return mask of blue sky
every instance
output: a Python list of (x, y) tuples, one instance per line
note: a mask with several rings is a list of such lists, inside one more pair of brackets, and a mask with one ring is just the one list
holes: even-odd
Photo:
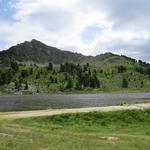
[(57, 47), (61, 49), (68, 50), (81, 53), (87, 55), (95, 55), (107, 52), (113, 52), (113, 53), (126, 55), (137, 59), (141, 59), (150, 62), (150, 0), (62, 0), (8, 0), (0, 0), (0, 50), (6, 49), (13, 45), (15, 45), (24, 41), (29, 41), (32, 39), (36, 39), (41, 41), (49, 45)]

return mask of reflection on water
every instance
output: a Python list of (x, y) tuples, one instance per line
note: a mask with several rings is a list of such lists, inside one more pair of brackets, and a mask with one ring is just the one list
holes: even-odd
[(66, 94), (60, 95), (62, 94), (43, 95), (39, 95), (21, 96), (14, 95), (4, 96), (0, 96), (0, 111), (1, 111), (23, 110), (42, 109), (51, 108), (72, 108), (91, 107), (106, 106), (117, 105), (123, 103), (128, 103), (147, 102), (149, 101), (150, 103), (150, 93), (133, 93), (113, 94), (107, 94), (101, 93), (103, 94)]

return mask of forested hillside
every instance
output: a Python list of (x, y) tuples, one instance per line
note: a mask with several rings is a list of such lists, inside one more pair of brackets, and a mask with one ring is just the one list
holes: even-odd
[(102, 92), (125, 91), (150, 91), (150, 69), (148, 65), (141, 64), (141, 65), (132, 68), (121, 65), (117, 65), (113, 67), (109, 68), (108, 67), (104, 68), (105, 67), (95, 68), (91, 67), (89, 63), (85, 64), (85, 65), (69, 63), (64, 63), (57, 65), (50, 62), (47, 66), (39, 66), (35, 64), (28, 65), (18, 64), (14, 61), (12, 61), (9, 67), (1, 67), (0, 72), (0, 91), (6, 93), (23, 93), (27, 94), (38, 93), (47, 93), (70, 92)]

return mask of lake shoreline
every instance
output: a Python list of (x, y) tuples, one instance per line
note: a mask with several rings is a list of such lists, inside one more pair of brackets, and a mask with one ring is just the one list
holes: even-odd
[(49, 95), (82, 95), (86, 94), (89, 95), (94, 94), (92, 95), (97, 94), (137, 94), (141, 93), (142, 94), (146, 93), (150, 93), (150, 91), (118, 91), (106, 92), (103, 91), (99, 92), (58, 92), (54, 93), (56, 92), (52, 93), (41, 93), (29, 94), (25, 94), (15, 93), (17, 94), (13, 93), (10, 94), (6, 93), (0, 93), (0, 97), (7, 96), (35, 96), (42, 95), (40, 96)]
[(79, 91), (68, 91), (60, 92), (62, 91), (52, 92), (48, 92), (32, 93), (31, 94), (20, 92), (13, 93), (9, 93), (1, 92), (0, 90), (0, 96), (5, 96), (14, 95), (23, 96), (21, 95), (26, 96), (30, 95), (28, 96), (41, 95), (56, 95), (54, 94), (60, 95), (79, 94), (110, 94), (108, 93), (113, 94), (123, 94), (128, 93), (126, 94), (131, 93), (150, 93), (150, 90), (132, 90), (124, 89), (126, 90), (122, 90), (112, 91), (114, 90), (110, 91), (83, 91), (85, 90)]
[(67, 109), (53, 109), (41, 110), (25, 111), (21, 111), (5, 112), (0, 112), (0, 119), (14, 119), (25, 118), (34, 117), (49, 116), (65, 114), (70, 113), (80, 113), (97, 112), (106, 112), (128, 110), (138, 110), (149, 109), (150, 107), (150, 103), (142, 103), (140, 104), (129, 104), (117, 106), (98, 107), (79, 108)]

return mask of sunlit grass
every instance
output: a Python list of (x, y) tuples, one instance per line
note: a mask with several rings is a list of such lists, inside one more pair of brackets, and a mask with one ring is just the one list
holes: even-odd
[(66, 150), (74, 150), (78, 149), (85, 150), (98, 150), (102, 149), (108, 150), (112, 149), (113, 150), (125, 150), (129, 149), (136, 150), (149, 150), (150, 144), (150, 109), (146, 110), (134, 110), (111, 112), (104, 112), (106, 113), (98, 112), (84, 113), (70, 114), (66, 114), (47, 117), (41, 117), (31, 118), (12, 120), (0, 120), (0, 141), (1, 149), (7, 150), (37, 150), (46, 149), (59, 150), (57, 149)]

